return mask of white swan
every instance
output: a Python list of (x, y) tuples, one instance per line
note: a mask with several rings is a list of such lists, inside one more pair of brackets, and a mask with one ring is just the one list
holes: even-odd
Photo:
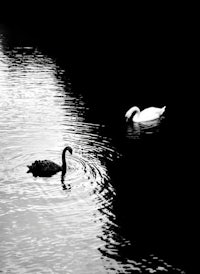
[[(132, 117), (132, 119), (133, 122), (137, 122), (137, 123), (154, 120), (157, 119), (164, 113), (166, 106), (162, 107), (163, 108), (151, 107), (147, 108), (141, 111), (140, 110), (138, 107), (134, 106), (133, 106), (126, 112), (125, 116), (127, 120), (131, 118)], [(133, 117), (132, 116), (133, 113), (136, 112), (134, 116)]]

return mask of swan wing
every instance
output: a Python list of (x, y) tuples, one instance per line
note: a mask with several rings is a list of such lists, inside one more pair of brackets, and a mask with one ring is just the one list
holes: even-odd
[(44, 171), (48, 171), (57, 172), (62, 170), (62, 168), (57, 164), (52, 161), (46, 160), (42, 161), (41, 162), (41, 166)]
[(148, 108), (147, 108), (140, 112), (140, 113), (139, 117), (140, 121), (147, 121), (156, 119), (160, 117), (164, 111), (165, 109), (165, 107), (162, 108), (150, 107)]
[(54, 174), (62, 170), (61, 166), (60, 166), (53, 162), (48, 160), (38, 160), (31, 164), (33, 165), (29, 166), (26, 166), (30, 169), (26, 172), (28, 173), (30, 172), (36, 175), (37, 176), (49, 176)]

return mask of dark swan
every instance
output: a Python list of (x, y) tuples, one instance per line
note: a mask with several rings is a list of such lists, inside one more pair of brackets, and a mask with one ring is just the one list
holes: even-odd
[(64, 176), (66, 172), (67, 168), (66, 160), (65, 157), (66, 151), (69, 151), (71, 155), (72, 153), (72, 148), (68, 146), (66, 147), (65, 147), (62, 153), (62, 166), (59, 165), (49, 160), (37, 160), (29, 166), (26, 166), (30, 169), (26, 172), (28, 173), (32, 173), (35, 177), (39, 176), (40, 177), (49, 177), (55, 174), (60, 171), (62, 171), (62, 176)]

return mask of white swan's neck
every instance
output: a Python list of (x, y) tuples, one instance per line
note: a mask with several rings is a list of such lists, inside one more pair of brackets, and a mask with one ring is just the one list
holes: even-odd
[(131, 117), (134, 112), (136, 112), (136, 114), (140, 114), (140, 109), (138, 107), (134, 106), (132, 107), (126, 112), (125, 117), (128, 119)]

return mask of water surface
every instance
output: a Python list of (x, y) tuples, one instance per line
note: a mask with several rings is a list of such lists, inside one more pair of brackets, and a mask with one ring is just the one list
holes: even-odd
[[(5, 273), (93, 273), (160, 273), (164, 272), (181, 273), (185, 272), (156, 254), (149, 252), (145, 256), (134, 248), (134, 243), (124, 234), (117, 216), (115, 205), (117, 199), (117, 189), (113, 183), (111, 173), (107, 168), (124, 157), (119, 149), (115, 146), (108, 126), (103, 122), (94, 122), (89, 119), (90, 109), (83, 95), (73, 91), (70, 79), (66, 74), (65, 69), (61, 68), (54, 59), (41, 52), (37, 47), (26, 45), (8, 47), (5, 34), (0, 36), (0, 180), (0, 191), (1, 195), (0, 206), (0, 272)], [(73, 156), (66, 155), (68, 171), (63, 182), (60, 173), (48, 178), (33, 177), (27, 170), (27, 166), (36, 160), (49, 159), (61, 164), (62, 149), (69, 144), (73, 149)], [(142, 128), (135, 128), (129, 125), (124, 133), (124, 138), (137, 139), (147, 134), (156, 134), (159, 130), (159, 123), (146, 129)]]

